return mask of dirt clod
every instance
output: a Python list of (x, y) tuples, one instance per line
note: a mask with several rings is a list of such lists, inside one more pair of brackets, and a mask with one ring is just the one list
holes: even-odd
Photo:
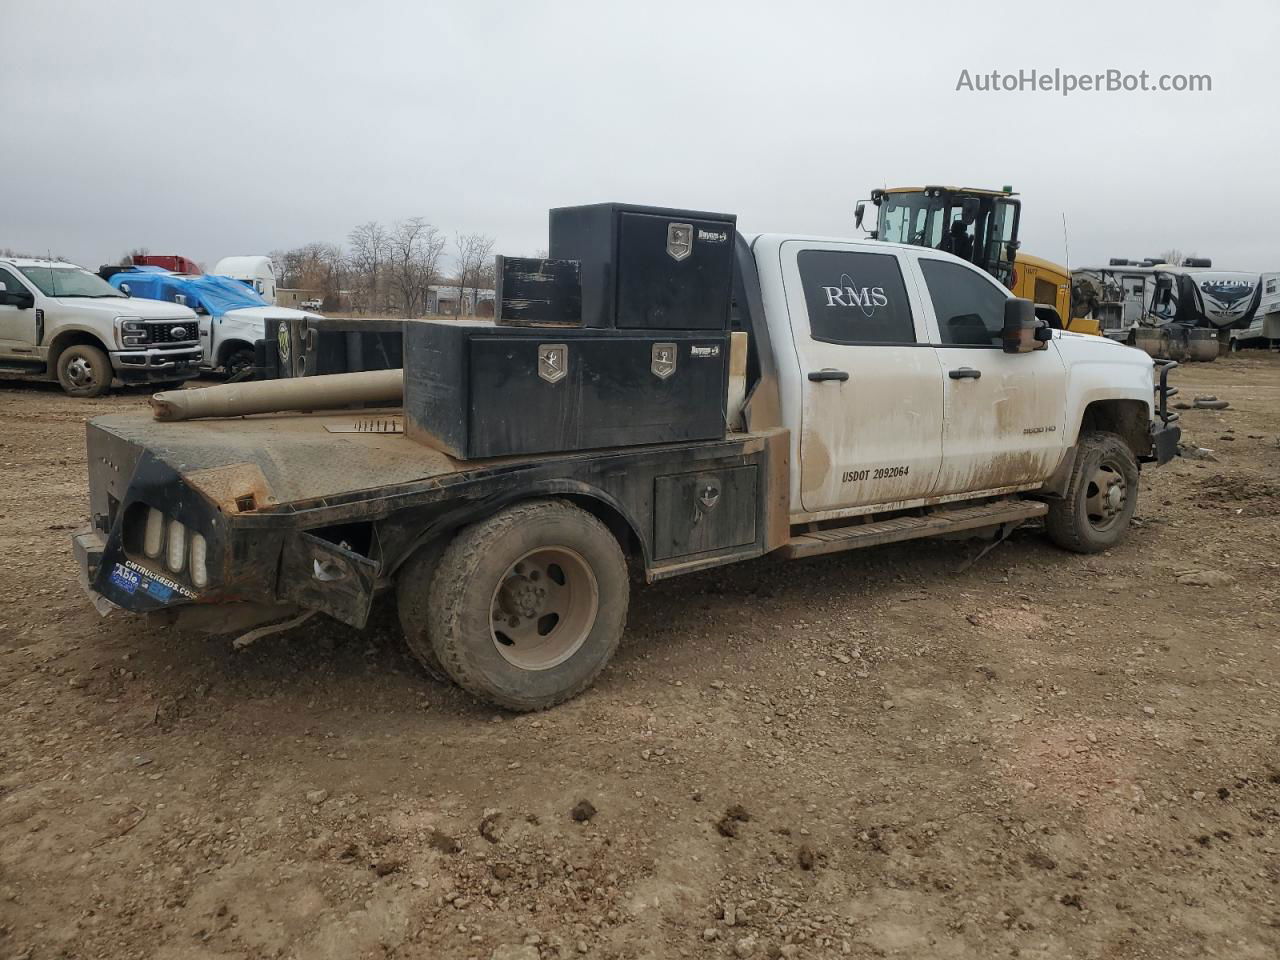
[(573, 820), (580, 823), (587, 823), (598, 813), (596, 808), (589, 800), (583, 799), (578, 801), (570, 811), (570, 815)]
[(434, 849), (440, 852), (452, 855), (461, 852), (462, 847), (459, 841), (445, 832), (433, 828), (428, 835), (428, 843)]
[(720, 835), (729, 838), (736, 838), (738, 834), (739, 824), (751, 821), (751, 815), (741, 804), (733, 804), (726, 808), (723, 814), (716, 823), (716, 828)]

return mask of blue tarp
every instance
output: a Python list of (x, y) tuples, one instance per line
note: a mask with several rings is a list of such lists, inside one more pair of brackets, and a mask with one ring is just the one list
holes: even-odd
[(173, 302), (179, 294), (186, 298), (186, 305), (199, 312), (203, 310), (211, 316), (218, 317), (232, 310), (248, 307), (268, 306), (267, 301), (242, 282), (228, 277), (204, 274), (197, 276), (178, 275), (160, 268), (142, 267), (112, 275), (109, 282), (119, 290), (127, 286), (130, 296)]

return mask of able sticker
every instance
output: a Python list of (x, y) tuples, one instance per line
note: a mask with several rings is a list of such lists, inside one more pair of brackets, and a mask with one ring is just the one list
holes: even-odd
[(131, 594), (135, 593), (141, 583), (141, 576), (136, 572), (128, 569), (122, 564), (116, 563), (109, 578), (114, 585)]

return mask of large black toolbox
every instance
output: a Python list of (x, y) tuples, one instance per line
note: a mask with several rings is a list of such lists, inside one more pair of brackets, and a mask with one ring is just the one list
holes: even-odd
[(735, 215), (613, 203), (551, 209), (549, 221), (549, 258), (577, 261), (581, 264), (581, 324), (587, 327), (624, 329), (719, 330), (728, 329), (736, 226)]
[(505, 327), (482, 321), (423, 320), (405, 323), (405, 414), (407, 434), (461, 459), (585, 450), (642, 444), (715, 439), (724, 437), (729, 334), (721, 331), (636, 331)]
[(263, 358), (259, 364), (266, 378), (284, 378), (399, 368), (403, 362), (403, 320), (365, 320), (349, 318), (295, 318), (267, 318)]

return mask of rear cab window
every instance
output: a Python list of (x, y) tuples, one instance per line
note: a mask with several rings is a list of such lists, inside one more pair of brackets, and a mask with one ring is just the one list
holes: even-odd
[(948, 346), (977, 346), (1001, 348), (1005, 300), (1009, 299), (1007, 291), (986, 275), (964, 265), (942, 260), (922, 257), (918, 260), (937, 321), (940, 344)]
[(0, 282), (5, 285), (5, 292), (12, 293), (23, 293), (28, 292), (26, 286), (20, 282), (14, 274), (5, 266), (0, 266)]
[(911, 308), (903, 275), (896, 255), (843, 250), (804, 249), (797, 253), (797, 266), (804, 293), (812, 339), (824, 342), (853, 345), (915, 344), (917, 340)]

